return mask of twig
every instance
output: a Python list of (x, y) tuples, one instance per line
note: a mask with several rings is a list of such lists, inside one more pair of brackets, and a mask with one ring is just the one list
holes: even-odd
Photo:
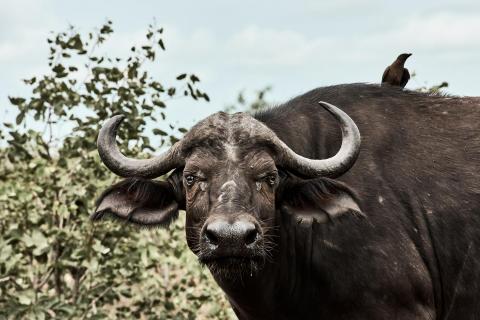
[[(107, 287), (103, 292), (91, 301), (90, 306), (93, 308), (97, 307), (95, 306), (96, 302), (104, 296), (108, 291), (112, 289), (113, 285)], [(85, 317), (86, 317), (89, 310), (90, 310), (89, 308), (85, 310), (81, 318), (81, 319), (85, 319)]]
[(50, 278), (53, 273), (54, 268), (53, 267), (49, 269), (46, 275), (45, 275), (43, 280), (34, 287), (34, 290), (38, 290), (46, 284)]

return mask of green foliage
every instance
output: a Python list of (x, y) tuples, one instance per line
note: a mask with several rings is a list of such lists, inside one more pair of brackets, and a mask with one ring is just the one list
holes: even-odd
[(270, 92), (273, 89), (269, 86), (267, 86), (262, 89), (258, 90), (254, 93), (253, 99), (248, 99), (246, 96), (244, 91), (240, 91), (236, 99), (235, 103), (228, 105), (224, 108), (224, 111), (232, 113), (235, 112), (253, 112), (258, 111), (272, 105), (266, 99), (266, 94)]
[[(424, 85), (419, 87), (413, 90), (425, 93), (434, 94), (444, 94), (445, 92), (444, 90), (449, 86), (448, 82), (444, 81), (440, 83), (441, 84), (430, 86)], [(415, 79), (417, 75), (415, 71), (413, 71), (411, 77), (413, 79)]]
[[(146, 70), (145, 63), (154, 62), (158, 51), (166, 50), (162, 38), (163, 30), (150, 25), (146, 34), (146, 45), (131, 47), (131, 57), (124, 59), (95, 54), (113, 32), (112, 22), (108, 21), (95, 32), (82, 35), (72, 27), (67, 31), (52, 35), (48, 40), (50, 48), (49, 63), (50, 73), (24, 80), (31, 89), (30, 97), (9, 97), (18, 114), (14, 123), (4, 123), (1, 129), (0, 174), (0, 318), (11, 319), (133, 319), (225, 319), (233, 315), (221, 292), (205, 269), (200, 268), (194, 256), (187, 248), (183, 229), (184, 215), (167, 230), (143, 230), (116, 222), (109, 221), (92, 224), (88, 215), (94, 211), (94, 199), (117, 179), (101, 164), (96, 150), (95, 139), (103, 120), (119, 112), (127, 117), (119, 134), (124, 152), (139, 155), (153, 149), (148, 135), (144, 133), (147, 121), (164, 123), (166, 105), (171, 98), (182, 97), (210, 100), (197, 86), (199, 77), (182, 73), (169, 85), (152, 78)], [(160, 144), (173, 142), (187, 129), (172, 127), (152, 131), (161, 138)]]
[(431, 94), (445, 94), (444, 89), (449, 87), (447, 86), (449, 86), (448, 82), (443, 81), (440, 84), (431, 86), (423, 86), (416, 89), (418, 91)]

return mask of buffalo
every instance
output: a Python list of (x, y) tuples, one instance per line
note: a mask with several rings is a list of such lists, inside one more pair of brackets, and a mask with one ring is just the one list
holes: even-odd
[[(188, 246), (209, 269), (240, 319), (474, 319), (480, 316), (480, 98), (457, 97), (406, 91), (394, 87), (363, 84), (346, 84), (315, 89), (278, 106), (251, 115), (244, 113), (216, 113), (199, 122), (182, 139), (161, 155), (142, 160), (125, 157), (116, 146), (116, 131), (122, 120), (122, 116), (114, 116), (103, 125), (98, 138), (98, 150), (104, 164), (113, 172), (126, 179), (105, 191), (98, 199), (93, 221), (109, 216), (142, 226), (166, 226), (178, 216), (179, 210), (186, 210), (186, 231)], [(172, 171), (166, 181), (151, 180)]]

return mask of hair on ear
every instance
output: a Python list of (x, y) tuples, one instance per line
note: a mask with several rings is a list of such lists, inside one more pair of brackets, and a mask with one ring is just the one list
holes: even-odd
[(179, 210), (185, 210), (186, 206), (185, 201), (185, 194), (182, 181), (183, 177), (183, 168), (176, 168), (170, 175), (167, 180), (170, 184), (172, 187), (174, 195), (179, 207)]
[(363, 215), (360, 208), (360, 201), (354, 191), (345, 184), (335, 180), (327, 178), (303, 179), (296, 177), (290, 176), (283, 180), (277, 197), (278, 207), (287, 206), (290, 211), (302, 216), (315, 215), (317, 218), (319, 213), (327, 214), (329, 219), (337, 217), (349, 212)]
[(332, 179), (326, 178), (305, 179), (295, 178), (291, 176), (284, 180), (280, 190), (283, 203), (285, 200), (291, 204), (303, 205), (302, 203), (310, 205), (318, 200), (325, 200), (333, 198), (341, 194), (347, 195), (358, 203), (360, 202), (358, 197), (354, 191), (344, 183)]
[(163, 181), (156, 181), (140, 178), (128, 178), (112, 186), (102, 193), (96, 203), (97, 208), (91, 216), (92, 221), (99, 220), (105, 217), (110, 217), (122, 220), (142, 226), (168, 226), (178, 215), (178, 204), (175, 197), (173, 188), (170, 183)]
[(151, 205), (158, 205), (162, 206), (173, 193), (169, 192), (166, 194), (165, 193), (157, 194), (159, 182), (137, 177), (131, 177), (123, 180), (104, 191), (96, 201), (96, 206), (98, 207), (104, 198), (113, 191), (118, 192), (122, 192), (128, 200), (138, 204), (150, 206)]

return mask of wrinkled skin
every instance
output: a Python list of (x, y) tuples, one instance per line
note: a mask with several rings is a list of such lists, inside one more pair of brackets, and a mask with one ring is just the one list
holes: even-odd
[[(200, 261), (206, 263), (214, 272), (225, 273), (226, 277), (238, 278), (239, 274), (256, 271), (266, 258), (269, 249), (267, 244), (269, 232), (274, 225), (275, 200), (274, 193), (277, 186), (278, 176), (277, 169), (273, 160), (266, 151), (259, 150), (242, 153), (232, 146), (229, 153), (222, 154), (218, 157), (203, 150), (196, 150), (187, 158), (185, 168), (183, 172), (183, 182), (186, 195), (186, 207), (187, 215), (186, 226), (189, 247), (199, 256)], [(209, 243), (202, 236), (202, 229), (211, 221), (222, 219), (232, 223), (242, 219), (258, 225), (259, 238), (251, 248), (236, 249), (230, 246), (223, 248), (224, 252), (212, 254), (209, 249)], [(228, 261), (215, 261), (215, 257), (220, 254), (224, 256), (246, 256), (249, 260), (226, 258)], [(187, 184), (187, 178), (194, 181)]]
[[(325, 158), (334, 154), (340, 145), (341, 137), (334, 121), (317, 107), (316, 101), (325, 100), (337, 105), (349, 114), (358, 125), (363, 139), (361, 154), (354, 167), (339, 179), (316, 178), (306, 179), (275, 164), (275, 150), (257, 134), (258, 126), (246, 126), (247, 115), (217, 114), (196, 125), (187, 135), (191, 142), (184, 147), (185, 167), (174, 171), (165, 183), (133, 177), (111, 187), (100, 196), (93, 220), (109, 215), (141, 225), (166, 225), (176, 218), (179, 209), (186, 209), (186, 230), (189, 247), (210, 270), (240, 319), (474, 319), (480, 315), (480, 184), (478, 177), (480, 158), (480, 101), (476, 98), (456, 98), (425, 95), (369, 85), (355, 84), (322, 88), (307, 93), (279, 107), (257, 114), (255, 118), (265, 124), (296, 152), (310, 158)], [(216, 232), (226, 223), (229, 232), (220, 234), (225, 241), (216, 242), (210, 231)]]

